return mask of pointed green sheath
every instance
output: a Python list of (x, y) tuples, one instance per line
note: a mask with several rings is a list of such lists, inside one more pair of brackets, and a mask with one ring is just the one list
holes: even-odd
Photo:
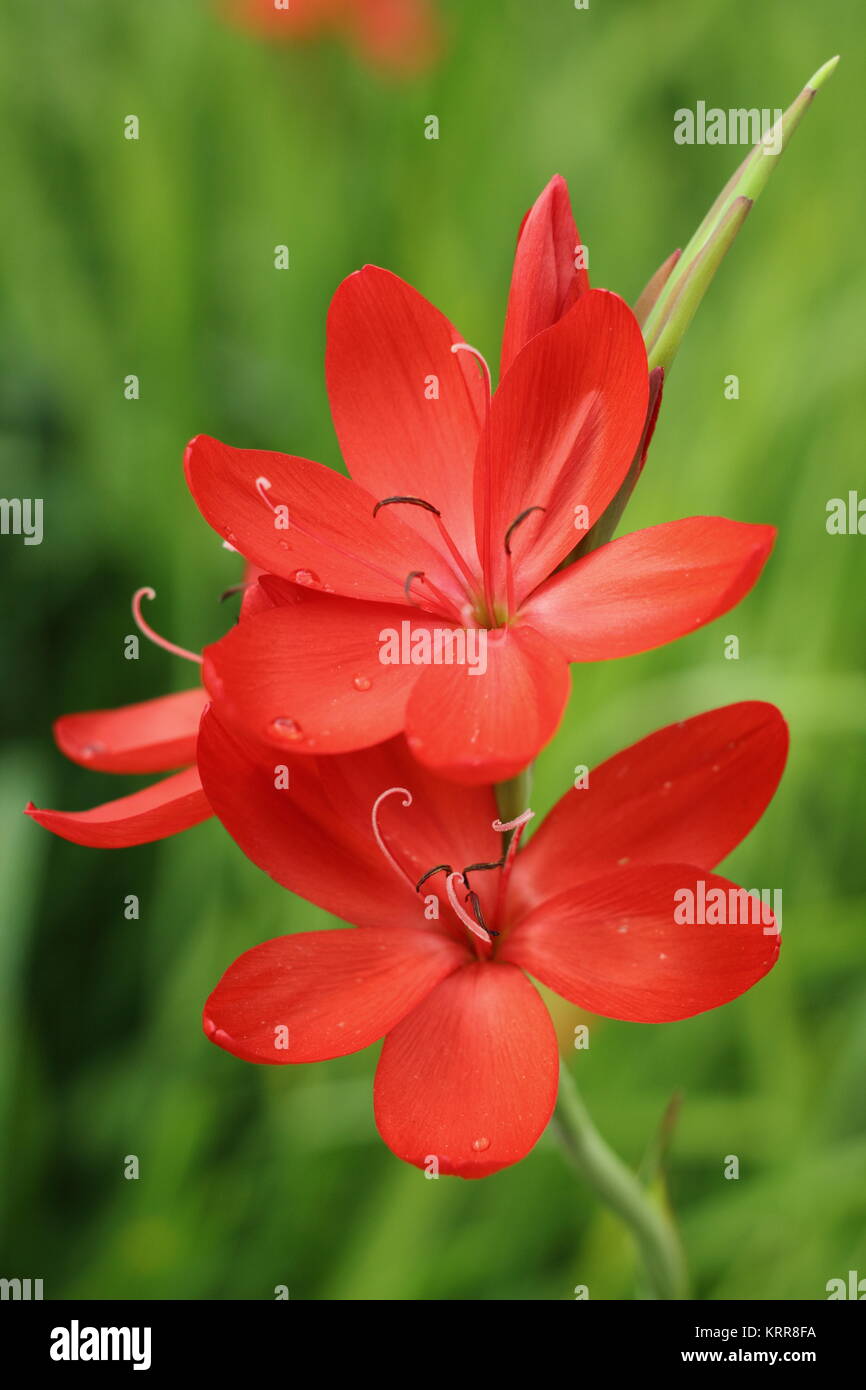
[[(691, 318), (753, 204), (763, 190), (776, 164), (817, 92), (838, 65), (838, 55), (825, 63), (813, 76), (767, 137), (755, 145), (719, 195), (681, 255), (669, 258), (652, 279), (638, 301), (650, 368), (661, 366), (667, 373)], [(770, 153), (777, 136), (779, 140), (778, 154)]]
[[(657, 415), (662, 386), (687, 328), (719, 267), (730, 248), (814, 96), (839, 63), (837, 55), (818, 70), (765, 138), (754, 146), (715, 201), (683, 252), (674, 251), (653, 275), (635, 304), (635, 314), (643, 331), (651, 377), (650, 405), (644, 434), (631, 467), (616, 497), (560, 568), (563, 568), (611, 539), (642, 470)], [(769, 152), (781, 130), (777, 155)]]

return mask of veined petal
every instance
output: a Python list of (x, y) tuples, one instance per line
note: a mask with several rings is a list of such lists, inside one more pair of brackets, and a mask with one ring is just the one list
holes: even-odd
[(230, 966), (204, 1006), (204, 1031), (213, 1042), (244, 1060), (268, 1064), (314, 1062), (357, 1052), (382, 1037), (422, 1001), (438, 983), (467, 960), (467, 950), (442, 936), (389, 928), (367, 927), (286, 935), (266, 942), (244, 953)]
[(55, 740), (62, 753), (73, 761), (97, 771), (120, 773), (146, 773), (166, 771), (192, 763), (195, 758), (195, 745), (200, 717), (208, 697), (202, 686), (190, 690), (127, 706), (65, 715), (58, 719), (53, 726)]
[(564, 178), (556, 174), (550, 181), (527, 214), (521, 226), (516, 250), (504, 330), (500, 371), (503, 377), (517, 355), (530, 339), (559, 320), (578, 298), (589, 289), (589, 279), (586, 269), (576, 264), (580, 238), (572, 213), (567, 184)]
[(649, 391), (645, 347), (633, 312), (616, 294), (590, 289), (558, 323), (534, 337), (518, 355), (493, 398), (489, 422), (479, 444), (475, 483), (475, 510), (479, 552), (494, 593), (501, 598), (506, 589), (506, 536), (511, 526), (528, 508), (541, 508), (523, 521), (511, 538), (517, 603), (550, 575), (602, 514), (629, 470), (644, 427)]
[(530, 627), (520, 625), (483, 633), (485, 665), (437, 665), (426, 668), (410, 694), (406, 714), (407, 741), (415, 757), (442, 775), (466, 783), (492, 783), (510, 778), (528, 764), (555, 732), (567, 701), (570, 683), (567, 665), (558, 649)]
[(210, 816), (212, 812), (201, 786), (197, 770), (190, 768), (132, 794), (82, 812), (66, 812), (37, 808), (31, 803), (25, 808), (26, 814), (59, 837), (84, 846), (102, 848), (124, 848), (159, 840), (192, 827)]
[(774, 527), (741, 523), (718, 517), (696, 517), (659, 525), (626, 535), (599, 548), (546, 582), (523, 607), (525, 619), (559, 646), (569, 661), (595, 661), (636, 654), (670, 642), (710, 622), (736, 605), (751, 590), (773, 547)]
[[(378, 500), (397, 495), (422, 498), (439, 508), (447, 528), (472, 569), (477, 569), (472, 520), (472, 493), (475, 452), (486, 407), (487, 387), (474, 360), (465, 352), (452, 353), (452, 347), (462, 336), (437, 309), (400, 278), (376, 266), (366, 266), (343, 281), (333, 298), (328, 316), (326, 374), (333, 421), (347, 466), (353, 478)], [(405, 508), (410, 523), (435, 545), (439, 535), (431, 516), (416, 508)]]
[(776, 790), (788, 753), (788, 728), (780, 712), (771, 704), (754, 701), (731, 704), (660, 729), (591, 770), (586, 788), (573, 789), (561, 798), (516, 860), (509, 886), (509, 915), (511, 920), (588, 880), (600, 877), (625, 864), (692, 863), (712, 869), (741, 842), (760, 818)]
[(536, 1142), (552, 1115), (558, 1084), (558, 1051), (552, 1021), (536, 990), (519, 970), (507, 964), (476, 962), (449, 976), (386, 1037), (377, 1069), (374, 1094), (376, 1122), (384, 1142), (403, 1160), (424, 1168), (435, 1157), (439, 1173), (479, 1178), (521, 1160)]
[[(626, 1021), (656, 1023), (680, 1020), (725, 1004), (750, 988), (771, 969), (779, 954), (778, 925), (758, 900), (726, 879), (693, 866), (665, 864), (622, 869), (541, 904), (507, 936), (500, 957), (520, 966), (555, 992), (590, 1012)], [(686, 919), (689, 894), (694, 908), (718, 890), (727, 916), (738, 919), (711, 926), (693, 910), (691, 923)]]
[(310, 460), (270, 451), (233, 448), (203, 434), (193, 439), (186, 450), (185, 465), (189, 487), (205, 519), (219, 534), (262, 569), (309, 588), (324, 589), (362, 599), (407, 603), (403, 586), (411, 571), (424, 571), (441, 587), (462, 594), (443, 558), (391, 507), (373, 517), (376, 499), (349, 478)]

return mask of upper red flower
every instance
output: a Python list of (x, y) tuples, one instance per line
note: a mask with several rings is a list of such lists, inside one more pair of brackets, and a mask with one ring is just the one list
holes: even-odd
[(437, 27), (427, 0), (292, 0), (287, 4), (272, 0), (230, 0), (232, 12), (243, 23), (271, 39), (301, 40), (329, 33), (344, 35), (366, 60), (393, 71), (411, 73), (426, 67), (435, 57), (438, 48)]
[[(457, 330), (408, 284), (386, 271), (369, 266), (342, 282), (328, 318), (327, 381), (332, 413), (351, 479), (301, 457), (230, 447), (201, 435), (187, 449), (188, 483), (207, 521), (255, 564), (308, 590), (306, 602), (262, 614), (205, 651), (205, 679), (223, 720), (261, 741), (300, 752), (341, 752), (375, 744), (405, 730), (412, 752), (425, 764), (466, 783), (509, 778), (531, 760), (556, 729), (569, 692), (568, 663), (630, 655), (670, 641), (721, 615), (749, 591), (770, 551), (774, 530), (715, 517), (689, 518), (628, 535), (558, 569), (611, 502), (647, 443), (649, 382), (641, 331), (629, 307), (613, 293), (590, 289), (573, 253), (578, 240), (563, 180), (551, 182), (524, 221), (518, 243), (504, 335), (502, 382), (495, 394)], [(481, 677), (467, 664), (382, 664), (382, 638), (407, 620), (413, 633), (486, 631), (486, 672)]]
[(787, 725), (773, 705), (750, 702), (718, 709), (656, 732), (592, 771), (588, 787), (565, 795), (524, 850), (513, 840), (504, 866), (491, 788), (458, 788), (416, 764), (401, 739), (343, 757), (291, 759), (289, 790), (276, 789), (273, 766), (263, 766), (207, 711), (198, 745), (201, 776), (212, 808), (247, 855), (280, 883), (358, 927), (288, 935), (252, 948), (231, 966), (206, 1003), (203, 1026), (213, 1041), (242, 1059), (267, 1063), (316, 1061), (353, 1053), (386, 1036), (375, 1079), (375, 1113), (381, 1136), (398, 1156), (421, 1167), (435, 1155), (441, 1172), (477, 1178), (518, 1160), (532, 1147), (550, 1118), (557, 1092), (558, 1060), (553, 1024), (527, 973), (590, 1012), (643, 1023), (683, 1019), (730, 1001), (758, 981), (778, 958), (779, 938), (771, 916), (719, 925), (682, 925), (675, 915), (676, 894), (735, 888), (710, 870), (737, 845), (763, 812), (778, 783), (787, 753)]

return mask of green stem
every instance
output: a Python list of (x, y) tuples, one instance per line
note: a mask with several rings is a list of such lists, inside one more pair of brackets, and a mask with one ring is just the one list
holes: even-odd
[(531, 763), (512, 779), (498, 783), (495, 790), (501, 819), (506, 822), (516, 819), (529, 807), (531, 794), (533, 775), (533, 765)]
[(562, 1062), (560, 1070), (560, 1087), (554, 1123), (571, 1162), (593, 1190), (628, 1226), (640, 1251), (651, 1296), (660, 1300), (678, 1300), (686, 1297), (686, 1275), (682, 1250), (675, 1227), (662, 1207), (656, 1203), (634, 1174), (611, 1149), (596, 1129), (567, 1067)]

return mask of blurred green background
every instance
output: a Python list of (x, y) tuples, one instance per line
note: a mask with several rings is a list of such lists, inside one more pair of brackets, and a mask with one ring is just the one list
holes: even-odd
[[(193, 648), (218, 637), (231, 617), (216, 596), (240, 575), (187, 496), (180, 467), (185, 440), (199, 432), (339, 463), (323, 382), (324, 314), (339, 279), (365, 261), (385, 265), (414, 283), (495, 361), (518, 219), (554, 171), (568, 178), (593, 281), (634, 299), (656, 264), (686, 240), (744, 151), (673, 144), (673, 110), (694, 105), (785, 107), (824, 59), (842, 54), (703, 305), (674, 367), (646, 473), (626, 517), (627, 529), (706, 511), (779, 526), (779, 544), (759, 585), (735, 613), (658, 653), (576, 670), (569, 716), (538, 767), (535, 807), (542, 812), (570, 784), (575, 763), (591, 764), (658, 726), (740, 697), (775, 700), (792, 723), (792, 758), (775, 803), (725, 869), (746, 885), (784, 888), (786, 946), (773, 976), (730, 1007), (677, 1025), (650, 1027), (599, 1021), (574, 1067), (600, 1128), (628, 1161), (638, 1163), (673, 1092), (685, 1092), (668, 1177), (699, 1299), (824, 1298), (827, 1279), (866, 1269), (866, 889), (864, 845), (866, 538), (826, 534), (826, 501), (864, 484), (862, 103), (866, 15), (856, 0), (754, 5), (753, 0), (595, 0), (581, 13), (568, 0), (443, 2), (448, 48), (435, 71), (406, 83), (363, 68), (337, 43), (273, 47), (223, 25), (207, 0), (67, 0), (63, 7), (3, 2), (0, 6), (0, 283), (0, 493), (45, 498), (44, 544), (0, 538), (3, 568), (0, 934), (1, 1275), (44, 1278), (46, 1298), (271, 1298), (278, 1283), (308, 1299), (566, 1299), (584, 1282), (594, 1298), (632, 1298), (636, 1284), (628, 1239), (572, 1176), (547, 1135), (524, 1163), (481, 1182), (428, 1181), (380, 1144), (371, 1115), (372, 1053), (312, 1068), (251, 1068), (206, 1043), (199, 1008), (224, 967), (246, 946), (321, 919), (253, 869), (214, 821), (161, 845), (108, 853), (68, 846), (24, 819), (23, 803), (82, 808), (140, 785), (67, 765), (51, 744), (50, 721), (62, 712), (131, 702), (190, 684), (190, 668), (144, 642), (138, 663), (122, 658), (132, 590), (151, 583), (159, 594), (148, 614), (160, 631)], [(290, 245), (291, 270), (273, 270), (276, 244)], [(140, 895), (140, 921), (123, 919), (126, 894)], [(124, 400), (126, 374), (140, 375), (141, 400)], [(723, 659), (726, 634), (740, 636), (740, 661)], [(727, 1154), (740, 1156), (740, 1181), (722, 1178)], [(126, 1154), (140, 1156), (140, 1180), (123, 1179)], [(140, 117), (140, 141), (122, 138), (127, 114)], [(428, 113), (441, 119), (439, 142), (423, 138)], [(724, 399), (727, 374), (740, 376), (740, 400)]]

